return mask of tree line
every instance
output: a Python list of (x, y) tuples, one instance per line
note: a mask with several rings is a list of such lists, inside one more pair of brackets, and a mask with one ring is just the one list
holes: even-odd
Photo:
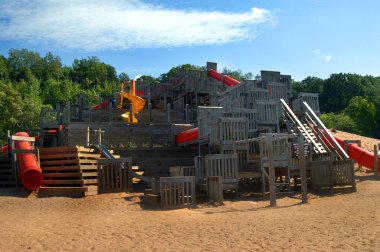
[(345, 131), (371, 137), (380, 138), (380, 77), (366, 76), (362, 76), (357, 74), (345, 73), (331, 74), (329, 78), (325, 79), (314, 77), (309, 77), (299, 82), (293, 82), (293, 93), (297, 94), (301, 92), (318, 93), (321, 113), (321, 118), (328, 128)]
[[(44, 57), (36, 52), (25, 49), (10, 49), (7, 57), (0, 55), (0, 144), (4, 144), (6, 131), (8, 129), (14, 132), (39, 128), (39, 115), (42, 108), (52, 108), (58, 103), (64, 104), (68, 102), (74, 102), (79, 94), (84, 94), (91, 105), (98, 102), (100, 96), (109, 96), (118, 91), (122, 81), (128, 83), (129, 77), (127, 73), (118, 74), (113, 66), (100, 61), (97, 57), (90, 57), (83, 59), (75, 59), (72, 64), (68, 66), (64, 65), (59, 57), (49, 52)], [(321, 118), (329, 128), (338, 129), (369, 136), (380, 137), (380, 77), (362, 76), (355, 74), (333, 74), (327, 79), (322, 79), (315, 77), (309, 77), (299, 82), (293, 82), (294, 95), (300, 92), (315, 92), (320, 94), (320, 105), (322, 113)], [(206, 68), (189, 64), (184, 64), (172, 68), (157, 78), (147, 75), (140, 77), (146, 82), (153, 84), (163, 82), (168, 78), (174, 76), (181, 70), (204, 70)], [(221, 71), (239, 80), (252, 79), (252, 73), (244, 73), (240, 70), (232, 70), (225, 68)]]

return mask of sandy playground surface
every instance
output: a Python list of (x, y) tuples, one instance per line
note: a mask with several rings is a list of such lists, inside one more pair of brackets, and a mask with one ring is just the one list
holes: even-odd
[(299, 195), (280, 198), (276, 208), (269, 208), (269, 200), (256, 197), (241, 198), (240, 201), (226, 200), (224, 205), (216, 207), (203, 204), (196, 208), (165, 211), (150, 209), (141, 204), (142, 195), (138, 193), (132, 194), (116, 194), (100, 195), (77, 199), (60, 197), (46, 198), (39, 198), (35, 194), (28, 194), (22, 189), (0, 189), (0, 251), (296, 251), (380, 251), (379, 237), (380, 233), (380, 179), (375, 179), (371, 173), (357, 172), (357, 193), (347, 189), (315, 194), (309, 192), (309, 204), (301, 205)]

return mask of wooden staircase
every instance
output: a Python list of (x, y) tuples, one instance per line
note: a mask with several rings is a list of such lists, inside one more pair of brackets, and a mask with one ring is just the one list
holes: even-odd
[(55, 147), (53, 148), (44, 148), (40, 149), (40, 164), (43, 175), (43, 186), (39, 188), (39, 193), (48, 196), (62, 196), (83, 197), (88, 189), (84, 186), (84, 182), (78, 157), (78, 152), (77, 147)]

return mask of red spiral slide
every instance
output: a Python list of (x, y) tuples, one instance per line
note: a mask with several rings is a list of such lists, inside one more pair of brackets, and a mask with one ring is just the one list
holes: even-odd
[[(31, 153), (21, 153), (17, 155), (17, 159), (19, 167), (19, 176), (25, 188), (29, 190), (34, 190), (38, 188), (42, 185), (43, 181), (43, 177), (41, 169), (38, 165), (37, 160), (35, 155)], [(15, 150), (31, 150), (32, 148), (30, 143), (26, 141), (15, 141)], [(15, 135), (18, 136), (29, 137), (29, 134), (25, 132), (19, 132)]]

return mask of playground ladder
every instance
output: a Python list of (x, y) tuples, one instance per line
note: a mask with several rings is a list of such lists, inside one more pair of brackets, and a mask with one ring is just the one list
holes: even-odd
[(285, 101), (284, 99), (280, 99), (281, 103), (282, 103), (285, 114), (296, 126), (299, 133), (301, 133), (304, 137), (307, 143), (311, 143), (313, 146), (316, 153), (325, 153), (327, 152), (323, 145), (319, 142), (318, 143), (318, 138), (313, 134), (312, 129), (305, 124), (302, 123)]

